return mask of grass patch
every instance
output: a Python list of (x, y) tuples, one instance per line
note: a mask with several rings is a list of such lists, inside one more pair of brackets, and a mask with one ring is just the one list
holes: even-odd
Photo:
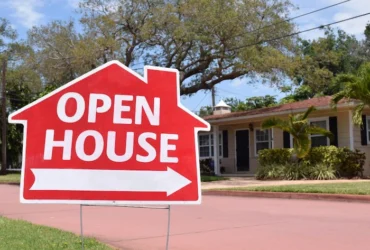
[(9, 173), (5, 175), (0, 175), (0, 184), (3, 183), (20, 183), (21, 173), (15, 172), (17, 173), (12, 172), (14, 173)]
[(211, 182), (215, 181), (228, 180), (229, 178), (217, 176), (207, 176), (203, 175), (205, 176), (201, 176), (201, 182)]
[[(27, 250), (60, 250), (64, 249), (73, 250), (80, 250), (81, 246), (80, 237), (72, 233), (66, 232), (48, 227), (35, 225), (21, 220), (13, 220), (2, 217), (0, 217), (0, 250), (18, 249)], [(102, 250), (111, 250), (113, 249), (91, 238), (84, 238), (85, 249)]]
[(352, 182), (348, 183), (337, 183), (315, 184), (297, 184), (293, 185), (271, 186), (249, 187), (244, 187), (228, 189), (221, 189), (226, 190), (231, 191), (229, 190), (242, 191), (250, 191), (273, 192), (281, 192), (304, 193), (313, 193), (336, 194), (345, 194), (366, 195), (370, 195), (370, 182)]

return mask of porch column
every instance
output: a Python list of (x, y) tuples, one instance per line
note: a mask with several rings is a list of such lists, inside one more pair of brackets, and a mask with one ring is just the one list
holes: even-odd
[(352, 118), (353, 114), (351, 109), (349, 112), (349, 133), (350, 149), (353, 150), (354, 150), (354, 133), (353, 128), (354, 130), (353, 123), (353, 116)]
[(213, 140), (214, 154), (213, 158), (214, 164), (214, 171), (216, 175), (220, 175), (219, 160), (219, 127), (218, 125), (214, 125), (213, 128)]

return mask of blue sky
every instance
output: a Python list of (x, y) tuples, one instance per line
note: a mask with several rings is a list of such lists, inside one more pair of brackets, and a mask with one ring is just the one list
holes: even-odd
[[(76, 9), (79, 0), (0, 0), (0, 16), (8, 19), (17, 31), (21, 39), (25, 37), (28, 29), (35, 25), (45, 24), (50, 21), (56, 19), (68, 20), (72, 18), (79, 18)], [(306, 29), (333, 22), (370, 11), (370, 0), (352, 0), (346, 3), (330, 9), (304, 17), (295, 20), (300, 30)], [(244, 80), (238, 79), (231, 81), (226, 81), (219, 84), (216, 89), (217, 96), (216, 101), (229, 97), (236, 97), (243, 99), (253, 96), (260, 96), (268, 94), (275, 95), (279, 98), (285, 96), (274, 88), (262, 84), (248, 85)], [(342, 0), (291, 0), (299, 9), (292, 11), (291, 16), (295, 16), (312, 11), (316, 9), (340, 2)], [(190, 97), (182, 97), (182, 103), (191, 110), (196, 111), (202, 106), (211, 105), (211, 96), (210, 92), (201, 91)], [(370, 21), (370, 16), (360, 18), (334, 26), (343, 29), (350, 34), (361, 37), (366, 23)], [(318, 30), (302, 34), (303, 38), (312, 39), (322, 36), (322, 32)]]

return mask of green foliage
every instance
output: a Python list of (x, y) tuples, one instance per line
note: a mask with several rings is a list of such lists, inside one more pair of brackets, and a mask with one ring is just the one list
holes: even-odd
[(261, 150), (258, 152), (258, 156), (259, 164), (263, 166), (271, 165), (275, 164), (280, 165), (284, 165), (292, 161), (292, 154), (293, 150), (291, 149), (284, 149), (274, 148), (276, 149)]
[(206, 158), (208, 159), (204, 159), (200, 160), (200, 174), (203, 175), (214, 175), (214, 172), (212, 167), (212, 163), (213, 159), (211, 158)]
[(321, 180), (330, 180), (335, 179), (337, 178), (335, 169), (329, 165), (329, 166), (323, 163), (318, 163), (316, 164), (311, 164), (308, 168), (309, 172), (308, 170), (309, 177), (310, 179)]
[(292, 149), (267, 149), (259, 151), (259, 167), (257, 168), (256, 179), (284, 179), (288, 180), (307, 179), (334, 179), (338, 177), (343, 177), (352, 178), (358, 176), (362, 176), (363, 168), (365, 161), (365, 154), (357, 150), (356, 151), (352, 151), (347, 148), (338, 148), (334, 146), (325, 146), (312, 148), (307, 156), (298, 162), (294, 161)]
[[(186, 1), (146, 0), (119, 1), (115, 0), (81, 0), (80, 9), (82, 16), (78, 23), (56, 20), (44, 25), (30, 29), (27, 42), (37, 51), (28, 64), (37, 70), (45, 81), (45, 84), (54, 83), (59, 86), (108, 61), (115, 59), (133, 68), (141, 70), (142, 64), (175, 68), (180, 71), (181, 95), (191, 95), (200, 90), (207, 90), (223, 81), (244, 77), (255, 80), (259, 77), (266, 81), (278, 84), (288, 70), (293, 67), (291, 57), (294, 52), (296, 38), (290, 37), (269, 42), (262, 42), (278, 36), (282, 36), (293, 32), (295, 27), (294, 22), (282, 22), (289, 15), (292, 5), (289, 0), (263, 0), (249, 1), (227, 0), (190, 0)], [(279, 26), (262, 29), (259, 28), (279, 21)], [(247, 45), (260, 42), (258, 46)], [(252, 31), (259, 29), (258, 34)]]
[(356, 75), (339, 75), (336, 80), (341, 83), (345, 86), (343, 90), (334, 95), (332, 101), (334, 106), (343, 99), (353, 99), (359, 101), (354, 110), (353, 115), (353, 120), (354, 124), (358, 125), (362, 125), (362, 116), (363, 110), (366, 105), (370, 105), (370, 63), (366, 63), (361, 66)]
[(311, 146), (310, 134), (320, 134), (328, 137), (332, 137), (331, 132), (325, 129), (311, 125), (308, 121), (308, 116), (316, 109), (312, 106), (307, 109), (305, 113), (295, 114), (290, 115), (288, 120), (283, 120), (279, 118), (274, 117), (266, 119), (262, 123), (262, 129), (276, 128), (280, 129), (289, 133), (293, 138), (294, 152), (299, 159), (304, 158), (308, 154)]
[(283, 174), (285, 165), (281, 164), (265, 164), (267, 165), (260, 166), (258, 167), (255, 175), (256, 179), (261, 180), (275, 180), (282, 179)]
[(233, 97), (231, 98), (227, 98), (223, 101), (227, 104), (232, 107), (231, 108), (232, 112), (250, 110), (262, 108), (275, 106), (277, 105), (276, 96), (266, 95), (264, 96), (257, 96), (248, 98), (244, 101), (238, 99)]

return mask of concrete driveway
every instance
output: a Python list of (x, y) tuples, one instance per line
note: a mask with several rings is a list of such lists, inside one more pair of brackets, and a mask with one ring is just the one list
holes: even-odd
[[(170, 246), (170, 250), (212, 250), (216, 249), (286, 250), (326, 250), (330, 249), (341, 250), (369, 250), (368, 238), (370, 227), (370, 204), (297, 200), (222, 197), (204, 196), (202, 205), (194, 206), (174, 206), (172, 210), (172, 216)], [(85, 233), (120, 249), (137, 249), (150, 250), (165, 249), (165, 238), (167, 222), (166, 210), (157, 210), (109, 207), (84, 207)], [(79, 206), (71, 205), (28, 205), (20, 204), (18, 200), (19, 190), (17, 186), (0, 185), (0, 214), (7, 217), (27, 220), (36, 223), (64, 229), (79, 234)]]

